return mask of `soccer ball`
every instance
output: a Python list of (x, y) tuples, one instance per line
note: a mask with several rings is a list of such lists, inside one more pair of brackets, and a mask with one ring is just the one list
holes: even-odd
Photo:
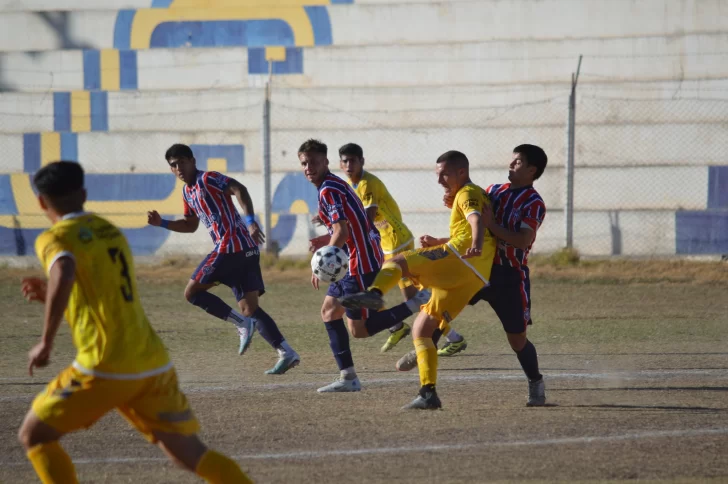
[(311, 261), (311, 265), (313, 273), (320, 281), (327, 283), (332, 283), (337, 281), (344, 277), (347, 272), (348, 266), (348, 256), (343, 250), (335, 246), (326, 246), (317, 250), (314, 254)]

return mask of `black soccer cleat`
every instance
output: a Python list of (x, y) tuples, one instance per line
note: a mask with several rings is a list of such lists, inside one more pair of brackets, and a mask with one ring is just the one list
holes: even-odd
[(418, 396), (410, 403), (402, 407), (403, 410), (417, 409), (420, 410), (434, 410), (441, 409), (442, 405), (434, 387), (423, 387), (420, 391)]
[(346, 309), (366, 309), (379, 310), (385, 307), (384, 299), (381, 294), (375, 291), (367, 291), (341, 297), (339, 301)]

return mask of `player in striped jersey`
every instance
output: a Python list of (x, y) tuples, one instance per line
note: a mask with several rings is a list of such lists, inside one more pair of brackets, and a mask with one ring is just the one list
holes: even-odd
[[(249, 346), (255, 329), (277, 351), (279, 358), (274, 367), (265, 373), (272, 374), (282, 374), (299, 364), (301, 358), (286, 341), (275, 322), (258, 304), (258, 299), (265, 291), (260, 266), (259, 244), (264, 243), (264, 237), (254, 217), (252, 201), (245, 186), (236, 180), (216, 172), (198, 171), (192, 150), (184, 144), (175, 144), (167, 150), (165, 157), (172, 172), (185, 183), (183, 190), (184, 220), (163, 220), (157, 211), (148, 211), (148, 224), (181, 233), (191, 233), (196, 231), (201, 220), (207, 229), (215, 245), (213, 250), (202, 261), (193, 274), (184, 292), (185, 297), (190, 303), (223, 320), (233, 323), (237, 328), (240, 339), (239, 354), (243, 354)], [(241, 313), (234, 310), (218, 297), (207, 291), (220, 283), (230, 286), (238, 302)], [(234, 195), (245, 212), (245, 223), (240, 216), (232, 200)]]
[(514, 148), (508, 176), (510, 183), (489, 185), (486, 190), (493, 207), (493, 213), (483, 214), (483, 224), (497, 239), (498, 243), (491, 274), (491, 286), (484, 288), (472, 300), (471, 305), (482, 299), (489, 303), (499, 318), (507, 335), (511, 347), (516, 354), (529, 382), (528, 406), (545, 405), (545, 390), (543, 378), (539, 370), (536, 348), (527, 338), (527, 326), (532, 324), (530, 312), (531, 304), (528, 256), (545, 216), (546, 208), (543, 200), (532, 184), (543, 174), (547, 164), (547, 156), (539, 146), (524, 144)]
[[(358, 144), (350, 143), (339, 148), (340, 168), (347, 174), (349, 183), (361, 200), (370, 221), (380, 233), (382, 250), (385, 262), (398, 254), (414, 249), (414, 237), (404, 222), (398, 205), (382, 181), (370, 172), (364, 170), (365, 161), (362, 148)], [(466, 349), (467, 343), (463, 337), (445, 323), (447, 344), (437, 352), (439, 356), (452, 356)], [(389, 329), (390, 335), (380, 351), (384, 352), (389, 351), (411, 332), (410, 326), (401, 322)], [(398, 283), (405, 301), (414, 297), (423, 287), (404, 276)]]
[[(410, 300), (392, 308), (372, 313), (364, 309), (346, 309), (339, 303), (339, 298), (362, 291), (372, 283), (381, 266), (383, 258), (378, 231), (374, 229), (358, 196), (346, 182), (329, 171), (326, 145), (318, 140), (308, 140), (300, 146), (298, 153), (300, 163), (306, 178), (318, 188), (318, 218), (326, 227), (329, 234), (312, 240), (310, 248), (312, 252), (325, 245), (341, 247), (349, 255), (349, 268), (344, 278), (330, 285), (321, 309), (321, 315), (327, 329), (331, 348), (341, 373), (333, 383), (318, 389), (319, 392), (352, 392), (361, 390), (361, 384), (356, 374), (349, 344), (349, 334), (343, 320), (345, 313), (350, 331), (355, 338), (363, 338), (375, 335), (412, 315), (426, 301), (424, 293), (420, 293)], [(318, 291), (320, 281), (312, 273), (311, 284)]]

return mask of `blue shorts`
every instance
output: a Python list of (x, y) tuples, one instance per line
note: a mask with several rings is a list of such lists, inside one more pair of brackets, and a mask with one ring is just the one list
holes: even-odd
[(531, 307), (529, 268), (518, 269), (495, 264), (492, 268), (489, 286), (482, 289), (471, 299), (470, 304), (474, 306), (479, 300), (487, 301), (491, 306), (501, 322), (506, 333), (517, 334), (524, 332), (532, 322), (530, 313)]
[[(373, 284), (378, 271), (353, 276), (347, 273), (342, 279), (330, 285), (326, 294), (337, 299), (344, 296), (358, 293), (364, 291)], [(367, 319), (369, 310), (365, 309), (346, 309), (346, 314), (348, 318), (354, 320)]]
[(224, 284), (232, 289), (237, 301), (243, 299), (245, 293), (258, 291), (259, 295), (263, 295), (265, 291), (260, 265), (260, 257), (258, 249), (233, 253), (224, 253), (212, 252), (205, 257), (190, 278), (202, 284)]

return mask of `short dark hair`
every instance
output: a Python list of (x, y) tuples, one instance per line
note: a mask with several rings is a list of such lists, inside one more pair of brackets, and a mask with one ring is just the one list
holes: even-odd
[(469, 168), (469, 163), (468, 159), (464, 153), (458, 151), (452, 150), (443, 154), (438, 158), (436, 163), (445, 163), (459, 169), (462, 168)]
[(348, 143), (344, 145), (339, 149), (339, 157), (346, 155), (356, 156), (363, 159), (363, 149), (358, 145), (354, 143)]
[(188, 145), (182, 144), (174, 144), (166, 151), (165, 158), (168, 161), (173, 158), (192, 158), (194, 157), (193, 153), (191, 149)]
[(74, 195), (84, 188), (84, 173), (83, 169), (79, 163), (70, 161), (58, 161), (49, 164), (40, 169), (33, 177), (33, 182), (39, 194), (43, 195), (52, 199), (61, 199), (70, 195)]
[(534, 180), (538, 179), (542, 175), (546, 168), (548, 159), (543, 149), (535, 145), (527, 144), (523, 144), (514, 148), (513, 152), (521, 154), (525, 156), (525, 160), (528, 164), (528, 165), (536, 167), (536, 172), (534, 176)]
[(308, 139), (299, 147), (298, 154), (307, 153), (320, 153), (327, 156), (327, 145), (320, 141), (315, 139)]

